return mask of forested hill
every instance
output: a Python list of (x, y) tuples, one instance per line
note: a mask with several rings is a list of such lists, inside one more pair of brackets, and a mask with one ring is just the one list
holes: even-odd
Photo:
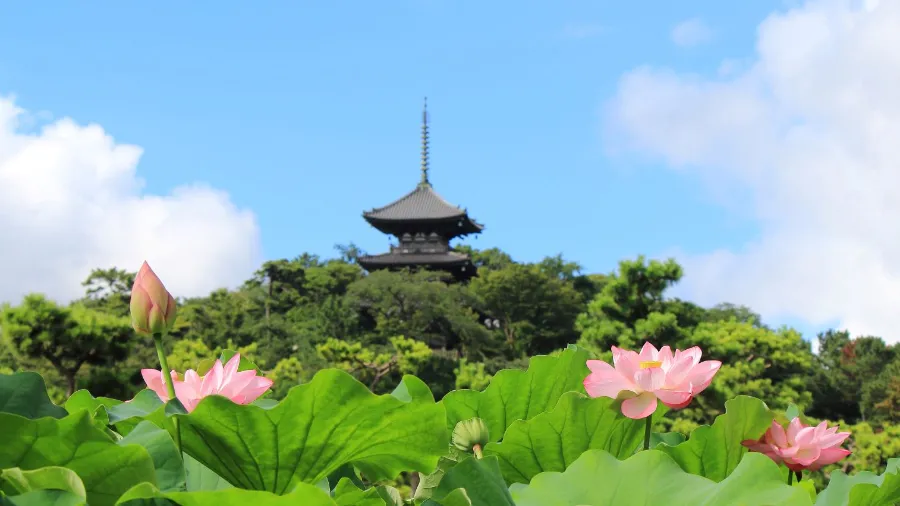
[[(518, 263), (500, 249), (467, 250), (480, 272), (468, 285), (444, 283), (436, 273), (377, 272), (367, 276), (354, 261), (354, 248), (343, 248), (343, 258), (324, 260), (312, 255), (266, 262), (238, 291), (219, 290), (201, 298), (179, 300), (178, 328), (167, 342), (170, 366), (182, 372), (223, 349), (239, 349), (275, 379), (274, 397), (326, 367), (346, 368), (377, 392), (390, 391), (404, 373), (415, 374), (427, 381), (438, 398), (453, 388), (483, 388), (498, 369), (524, 367), (529, 356), (552, 353), (573, 343), (608, 361), (612, 345), (636, 349), (645, 341), (684, 348), (698, 344), (705, 356), (724, 363), (713, 384), (687, 409), (670, 412), (665, 419), (673, 430), (687, 431), (724, 411), (724, 400), (745, 393), (767, 400), (772, 408), (784, 409), (793, 402), (810, 416), (853, 425), (855, 453), (840, 465), (849, 469), (881, 469), (889, 455), (900, 454), (900, 395), (900, 352), (876, 336), (854, 337), (840, 330), (820, 334), (818, 356), (794, 329), (768, 327), (751, 308), (722, 303), (709, 309), (665, 294), (684, 274), (676, 261), (626, 260), (612, 274), (583, 274), (579, 265), (556, 255), (534, 264)], [(113, 268), (94, 270), (84, 283), (86, 296), (64, 308), (36, 294), (3, 309), (0, 372), (28, 369), (44, 373), (57, 402), (76, 389), (87, 388), (96, 396), (130, 398), (143, 387), (139, 369), (154, 366), (156, 359), (152, 343), (135, 335), (128, 320), (130, 289), (135, 274)]]

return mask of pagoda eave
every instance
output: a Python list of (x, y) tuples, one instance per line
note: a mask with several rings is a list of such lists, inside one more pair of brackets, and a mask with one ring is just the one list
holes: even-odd
[(376, 218), (363, 212), (363, 217), (371, 226), (384, 233), (398, 236), (408, 232), (423, 231), (435, 231), (439, 228), (448, 239), (460, 236), (482, 233), (484, 226), (476, 222), (465, 214), (449, 218), (402, 220)]
[(391, 253), (383, 253), (385, 254), (360, 256), (357, 260), (360, 265), (368, 269), (367, 264), (373, 267), (400, 266), (411, 266), (430, 265), (453, 266), (457, 265), (461, 266), (471, 263), (468, 256), (460, 254), (409, 253), (405, 254)]
[(356, 258), (359, 265), (369, 272), (384, 270), (419, 269), (438, 270), (451, 273), (458, 280), (469, 280), (477, 274), (477, 269), (468, 256), (462, 254), (449, 252), (444, 254), (425, 253), (421, 254), (408, 254), (388, 253), (377, 255), (369, 255)]

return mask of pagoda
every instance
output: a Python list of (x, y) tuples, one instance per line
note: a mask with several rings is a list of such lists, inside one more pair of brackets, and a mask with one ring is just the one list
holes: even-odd
[(444, 200), (433, 188), (429, 180), (429, 162), (428, 151), (429, 145), (427, 103), (423, 110), (422, 135), (421, 180), (413, 190), (390, 204), (363, 213), (364, 220), (381, 232), (397, 237), (398, 245), (392, 245), (388, 253), (360, 256), (357, 260), (360, 265), (369, 272), (384, 269), (396, 270), (409, 268), (414, 269), (424, 268), (449, 272), (456, 280), (465, 281), (476, 275), (476, 269), (468, 255), (454, 251), (450, 244), (451, 239), (479, 233), (485, 228), (467, 215), (467, 211)]

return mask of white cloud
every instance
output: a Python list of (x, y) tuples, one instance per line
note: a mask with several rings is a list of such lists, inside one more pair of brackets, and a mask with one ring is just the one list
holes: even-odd
[(142, 151), (138, 146), (118, 144), (98, 125), (82, 126), (67, 118), (46, 125), (32, 133), (25, 133), (25, 125), (34, 120), (10, 100), (0, 97), (0, 301), (18, 302), (25, 293), (37, 291), (64, 302), (83, 295), (81, 284), (93, 267), (117, 267), (136, 271), (146, 258), (176, 297), (203, 295), (218, 287), (233, 286), (249, 276), (260, 261), (259, 232), (253, 213), (234, 207), (226, 193), (200, 185), (179, 186), (168, 195), (149, 195), (142, 192), (142, 182), (135, 173)]
[(713, 36), (712, 30), (705, 22), (698, 18), (692, 18), (684, 21), (678, 24), (672, 29), (671, 38), (674, 43), (680, 46), (693, 46), (705, 43), (711, 41)]
[(674, 169), (700, 173), (720, 196), (730, 190), (747, 196), (745, 212), (757, 218), (761, 231), (759, 237), (736, 251), (723, 250), (682, 258), (686, 271), (684, 291), (705, 304), (726, 300), (750, 305), (768, 318), (799, 318), (817, 326), (836, 321), (855, 334), (872, 333), (893, 342), (900, 341), (900, 101), (900, 30), (900, 2), (816, 0), (789, 11), (771, 14), (759, 27), (756, 60), (734, 75), (705, 79), (664, 69), (639, 68), (624, 76), (608, 110), (608, 128), (627, 147), (660, 158)]

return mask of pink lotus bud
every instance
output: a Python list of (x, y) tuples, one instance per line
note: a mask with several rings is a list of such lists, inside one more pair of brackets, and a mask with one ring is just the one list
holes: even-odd
[(136, 332), (145, 335), (150, 335), (164, 333), (172, 329), (176, 318), (177, 309), (175, 300), (145, 260), (137, 275), (132, 289), (130, 306), (132, 325)]

